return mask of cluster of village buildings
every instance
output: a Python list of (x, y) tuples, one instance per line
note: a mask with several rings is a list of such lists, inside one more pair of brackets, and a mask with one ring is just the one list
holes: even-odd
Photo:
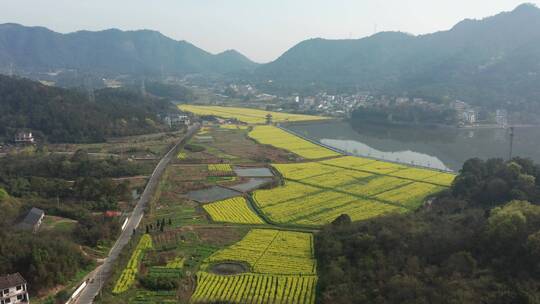
[[(505, 127), (508, 123), (508, 112), (504, 109), (498, 109), (491, 113), (486, 113), (478, 108), (459, 100), (443, 103), (435, 103), (420, 97), (392, 96), (374, 96), (368, 92), (363, 92), (352, 94), (342, 94), (336, 95), (324, 92), (308, 96), (304, 96), (297, 94), (285, 97), (261, 93), (255, 88), (248, 84), (239, 85), (235, 84), (228, 86), (224, 92), (233, 91), (236, 96), (250, 97), (250, 103), (264, 102), (277, 110), (287, 110), (292, 107), (295, 111), (336, 117), (350, 117), (353, 111), (358, 108), (380, 107), (385, 108), (396, 106), (417, 106), (435, 110), (451, 109), (455, 110), (455, 114), (460, 125), (465, 126), (474, 126), (480, 124), (495, 124)], [(227, 95), (221, 95), (225, 98)]]

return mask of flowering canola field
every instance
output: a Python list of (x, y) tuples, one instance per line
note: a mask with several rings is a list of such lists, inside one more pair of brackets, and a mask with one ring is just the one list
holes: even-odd
[(254, 124), (262, 124), (266, 123), (266, 116), (271, 113), (273, 122), (288, 122), (307, 121), (326, 120), (326, 117), (300, 114), (294, 114), (279, 112), (266, 111), (258, 109), (214, 106), (208, 106), (188, 105), (184, 104), (178, 106), (182, 111), (189, 112), (198, 115), (211, 115), (229, 119), (236, 119), (245, 123)]
[(220, 301), (234, 303), (314, 303), (315, 299), (316, 275), (316, 265), (313, 255), (313, 235), (309, 233), (295, 232), (265, 229), (253, 229), (239, 242), (223, 250), (217, 252), (207, 259), (206, 263), (233, 262), (240, 262), (249, 266), (250, 271), (246, 273), (225, 276), (211, 273), (203, 268), (197, 275), (197, 287), (191, 299), (191, 303), (204, 303)]
[(341, 214), (348, 214), (354, 221), (367, 219), (391, 213), (402, 213), (415, 210), (420, 207), (426, 197), (441, 191), (449, 186), (454, 178), (452, 174), (424, 169), (408, 167), (403, 165), (356, 157), (340, 157), (316, 162), (285, 164), (273, 164), (274, 168), (279, 171), (285, 181), (282, 187), (266, 190), (255, 191), (252, 196), (256, 205), (266, 216), (270, 220), (274, 223), (313, 226), (320, 226), (331, 222)]
[(233, 198), (219, 201), (204, 205), (203, 207), (215, 222), (222, 222), (242, 224), (264, 224), (264, 222), (248, 205), (247, 201), (242, 197), (235, 197)]
[(306, 159), (317, 159), (329, 157), (340, 156), (340, 154), (336, 152), (303, 139), (283, 130), (273, 126), (266, 125), (264, 126), (255, 126), (249, 134), (250, 137), (262, 144), (272, 145), (272, 146), (290, 151)]
[(144, 234), (141, 238), (137, 246), (131, 256), (126, 267), (117, 281), (113, 289), (113, 293), (118, 294), (127, 291), (131, 286), (134, 282), (139, 269), (139, 265), (143, 257), (144, 251), (152, 248), (152, 240), (149, 234)]

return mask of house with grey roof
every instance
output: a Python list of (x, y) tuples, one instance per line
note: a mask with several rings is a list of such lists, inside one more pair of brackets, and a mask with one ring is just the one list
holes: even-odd
[(27, 289), (27, 283), (20, 273), (14, 273), (16, 274), (11, 274), (0, 276), (0, 304), (29, 303), (29, 297)]
[(40, 209), (33, 207), (28, 213), (25, 217), (16, 227), (22, 230), (30, 230), (35, 233), (36, 232), (37, 232), (40, 226), (45, 215), (44, 211)]

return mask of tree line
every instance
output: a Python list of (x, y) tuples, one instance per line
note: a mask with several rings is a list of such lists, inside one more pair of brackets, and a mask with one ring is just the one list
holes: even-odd
[(89, 142), (102, 142), (107, 137), (133, 135), (156, 132), (167, 130), (167, 126), (158, 119), (158, 114), (178, 110), (166, 99), (143, 96), (134, 90), (122, 89), (104, 89), (96, 90), (91, 98), (88, 93), (75, 90), (69, 90), (47, 86), (29, 80), (4, 76), (0, 75), (0, 135), (11, 139), (21, 129), (31, 130), (41, 141), (82, 143)]
[[(79, 271), (92, 264), (81, 251), (80, 245), (96, 248), (100, 243), (113, 241), (120, 231), (120, 219), (106, 217), (102, 211), (116, 209), (119, 200), (131, 201), (130, 183), (114, 181), (113, 177), (137, 175), (144, 173), (144, 168), (135, 163), (113, 158), (101, 159), (93, 159), (84, 151), (80, 150), (72, 155), (39, 154), (31, 155), (10, 155), (0, 159), (0, 209), (2, 213), (0, 220), (0, 273), (21, 272), (28, 281), (33, 292), (38, 291), (68, 282)], [(54, 229), (40, 229), (37, 234), (16, 229), (15, 225), (21, 220), (31, 207), (43, 209), (47, 215), (58, 216), (77, 221), (74, 228), (67, 231), (58, 231)]]
[(347, 215), (343, 215), (322, 229), (316, 236), (315, 244), (319, 270), (319, 303), (538, 303), (540, 274), (540, 231), (539, 180), (540, 166), (527, 159), (517, 158), (507, 162), (499, 159), (482, 160), (473, 159), (466, 162), (450, 189), (440, 194), (435, 201), (414, 213), (389, 216), (353, 223)]

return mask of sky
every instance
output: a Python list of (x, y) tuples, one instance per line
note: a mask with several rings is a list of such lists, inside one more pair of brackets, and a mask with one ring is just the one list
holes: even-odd
[(65, 33), (80, 30), (102, 30), (112, 28), (127, 30), (147, 29), (156, 30), (176, 40), (186, 40), (211, 53), (217, 53), (234, 48), (254, 61), (262, 63), (274, 60), (289, 48), (306, 39), (313, 38), (341, 39), (365, 37), (381, 31), (401, 31), (417, 35), (450, 29), (456, 23), (466, 18), (479, 19), (513, 9), (521, 3), (528, 2), (540, 6), (540, 1), (488, 0), (0, 0), (0, 23), (12, 22), (28, 26), (43, 26), (58, 32)]

